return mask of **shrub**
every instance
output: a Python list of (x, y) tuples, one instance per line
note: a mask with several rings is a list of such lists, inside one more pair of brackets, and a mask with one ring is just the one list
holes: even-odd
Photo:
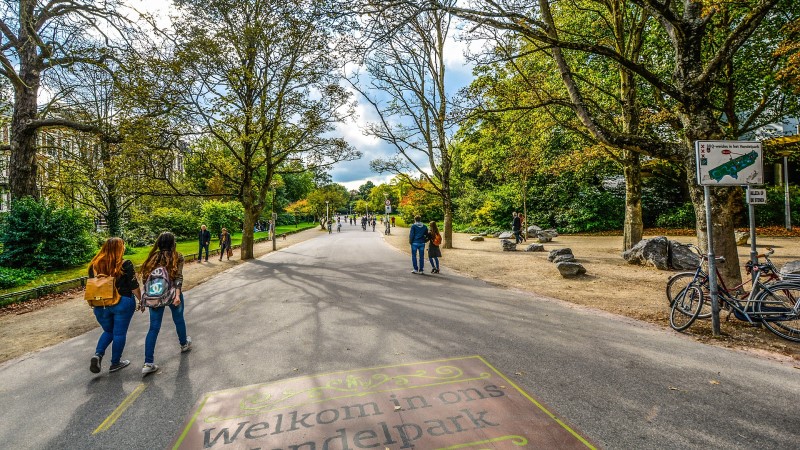
[(561, 210), (557, 217), (561, 229), (568, 233), (587, 232), (621, 229), (624, 221), (624, 196), (621, 197), (613, 192), (591, 187), (587, 187), (570, 203), (569, 207)]
[(125, 229), (122, 236), (126, 244), (126, 248), (137, 247), (144, 247), (152, 245), (156, 241), (158, 234), (150, 229), (149, 227), (141, 225)]
[(23, 285), (35, 279), (40, 273), (39, 271), (29, 268), (20, 268), (18, 269), (6, 267), (0, 267), (0, 289), (7, 289)]
[(188, 239), (196, 237), (198, 231), (200, 226), (200, 221), (197, 217), (178, 208), (165, 207), (161, 207), (155, 209), (147, 215), (146, 223), (150, 230), (157, 235), (164, 231), (170, 231), (179, 239)]
[[(223, 227), (228, 228), (230, 234), (242, 230), (242, 225), (244, 218), (244, 210), (242, 205), (239, 201), (223, 202), (215, 200), (211, 200), (202, 204), (202, 223), (206, 225), (212, 236), (216, 236), (220, 234)], [(193, 231), (192, 235), (196, 235), (198, 226)]]
[(81, 210), (66, 207), (58, 208), (45, 200), (36, 200), (29, 197), (14, 202), (0, 230), (0, 241), (3, 245), (3, 252), (0, 256), (0, 265), (19, 268), (24, 267), (45, 270), (51, 270), (74, 266), (87, 262), (97, 248), (91, 234), (93, 227), (93, 220)]
[(656, 226), (666, 228), (694, 228), (696, 224), (696, 217), (692, 202), (686, 202), (686, 203), (663, 214), (659, 215), (656, 221)]
[[(757, 226), (781, 226), (785, 225), (785, 191), (783, 186), (773, 186), (767, 188), (767, 201), (766, 205), (755, 205), (755, 216)], [(800, 187), (796, 186), (790, 186), (789, 193), (791, 218), (792, 224), (797, 225), (800, 221)]]

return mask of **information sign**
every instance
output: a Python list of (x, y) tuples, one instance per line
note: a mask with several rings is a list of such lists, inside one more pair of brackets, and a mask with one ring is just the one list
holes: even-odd
[(388, 204), (385, 208), (385, 214), (391, 214), (392, 212), (392, 207), (389, 205)]
[(696, 141), (697, 180), (700, 185), (717, 186), (746, 185), (758, 185), (763, 184), (763, 153), (761, 143), (748, 141)]
[(748, 188), (747, 193), (747, 200), (748, 204), (757, 205), (762, 204), (766, 204), (766, 189), (758, 189)]

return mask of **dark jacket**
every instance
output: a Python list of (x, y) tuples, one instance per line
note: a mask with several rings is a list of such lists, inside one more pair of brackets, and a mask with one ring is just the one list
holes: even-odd
[(230, 233), (228, 233), (224, 235), (220, 234), (219, 239), (220, 245), (219, 243), (220, 248), (230, 248), (231, 246), (231, 237)]
[(512, 227), (513, 231), (519, 231), (521, 228), (521, 218), (518, 216), (513, 218), (513, 222)]
[[(115, 283), (117, 290), (120, 296), (129, 297), (133, 296), (133, 290), (139, 288), (139, 284), (137, 280), (133, 263), (129, 260), (124, 260), (121, 269), (122, 271), (120, 275), (116, 278)], [(94, 271), (91, 265), (88, 270), (88, 275), (91, 279), (95, 277)]]
[(427, 226), (419, 222), (415, 222), (410, 228), (409, 241), (410, 244), (423, 244), (426, 242), (428, 234), (428, 230)]
[(428, 254), (429, 258), (437, 257), (437, 258), (442, 256), (440, 246), (434, 244), (434, 236), (432, 232), (429, 232), (427, 237), (428, 241)]
[(198, 240), (201, 245), (203, 245), (210, 244), (211, 236), (210, 231), (206, 229), (207, 230), (200, 230), (198, 234)]

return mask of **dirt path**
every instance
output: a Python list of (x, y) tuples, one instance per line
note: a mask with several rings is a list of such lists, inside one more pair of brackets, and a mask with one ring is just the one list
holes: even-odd
[[(84, 300), (82, 291), (77, 290), (73, 292), (31, 301), (13, 308), (0, 309), (0, 363), (17, 357), (58, 343), (98, 327), (94, 316)], [(230, 260), (219, 261), (217, 256), (212, 256), (208, 263), (191, 262), (186, 264), (184, 271), (184, 285), (189, 296), (191, 288), (204, 282), (219, 273), (244, 262), (239, 259), (239, 249), (234, 249), (234, 257)], [(317, 229), (311, 229), (299, 233), (287, 235), (284, 241), (279, 237), (277, 244), (278, 249), (315, 237), (321, 232)], [(254, 253), (257, 258), (272, 251), (272, 242), (262, 242), (255, 245)]]
[[(482, 242), (470, 242), (471, 235), (455, 233), (454, 238), (455, 249), (443, 250), (442, 267), (449, 269), (502, 286), (537, 293), (573, 303), (669, 327), (669, 310), (664, 291), (666, 282), (673, 272), (627, 264), (621, 257), (622, 238), (618, 236), (560, 236), (545, 245), (545, 252), (530, 253), (522, 251), (503, 253), (498, 239), (488, 238)], [(697, 338), (725, 346), (777, 353), (800, 361), (800, 344), (790, 342), (775, 336), (766, 329), (750, 327), (732, 317), (728, 322), (723, 316), (722, 329), (724, 336), (718, 339), (711, 338), (710, 321), (698, 321), (686, 332)], [(550, 249), (570, 247), (576, 258), (587, 270), (587, 276), (568, 280), (562, 277), (554, 265), (546, 260)], [(757, 240), (759, 248), (773, 247), (775, 251), (772, 261), (780, 268), (785, 262), (800, 259), (800, 238), (764, 237)], [(392, 235), (386, 237), (387, 242), (406, 253), (410, 254), (407, 229), (395, 228)], [(749, 259), (749, 247), (739, 247), (740, 260)], [(694, 242), (694, 237), (669, 237), (684, 243)], [(426, 259), (426, 272), (431, 269)]]

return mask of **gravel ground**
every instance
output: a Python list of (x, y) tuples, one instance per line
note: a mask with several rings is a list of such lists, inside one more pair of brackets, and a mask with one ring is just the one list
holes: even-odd
[[(471, 235), (454, 233), (454, 249), (442, 249), (441, 268), (452, 270), (502, 286), (556, 298), (586, 307), (593, 308), (669, 327), (669, 310), (664, 292), (667, 280), (674, 272), (657, 270), (653, 268), (629, 265), (621, 258), (622, 236), (560, 236), (549, 243), (544, 244), (545, 252), (503, 252), (497, 239), (487, 237), (483, 242), (470, 241)], [(686, 333), (707, 342), (734, 348), (777, 354), (800, 361), (800, 345), (777, 337), (764, 328), (750, 327), (732, 317), (727, 321), (722, 317), (722, 338), (712, 338), (710, 321), (697, 321)], [(779, 267), (788, 261), (800, 259), (800, 239), (793, 237), (758, 237), (758, 248), (774, 247), (775, 253), (771, 259)], [(569, 280), (562, 278), (554, 264), (547, 261), (548, 251), (566, 247), (571, 248), (576, 258), (587, 270), (587, 275)], [(407, 238), (408, 229), (398, 227), (385, 239), (398, 249), (410, 254)], [(745, 261), (749, 256), (749, 246), (739, 247), (740, 260)], [(670, 237), (684, 243), (696, 242), (693, 237)], [(524, 242), (516, 248), (525, 249)], [(426, 271), (431, 268), (426, 260)], [(530, 238), (527, 243), (536, 242)]]

